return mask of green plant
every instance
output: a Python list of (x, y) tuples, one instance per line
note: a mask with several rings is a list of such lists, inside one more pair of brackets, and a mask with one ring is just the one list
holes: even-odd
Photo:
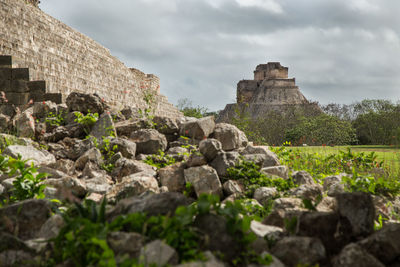
[(158, 154), (148, 155), (144, 161), (144, 162), (159, 169), (173, 164), (176, 162), (174, 158), (171, 156), (160, 150), (159, 150)]
[(67, 214), (63, 215), (66, 226), (62, 227), (57, 237), (51, 240), (54, 244), (54, 249), (53, 256), (56, 263), (60, 263), (69, 260), (76, 266), (117, 266), (115, 260), (114, 253), (109, 247), (106, 241), (108, 230), (107, 224), (105, 220), (105, 210), (106, 200), (105, 197), (99, 207), (92, 201), (86, 200), (84, 205), (76, 203), (74, 208), (70, 210)]
[[(63, 262), (67, 260), (76, 266), (116, 266), (115, 255), (108, 245), (106, 239), (108, 233), (116, 231), (133, 232), (140, 233), (149, 241), (157, 239), (161, 239), (177, 251), (181, 262), (205, 259), (201, 249), (206, 240), (202, 234), (195, 225), (196, 218), (201, 215), (214, 214), (224, 217), (227, 231), (236, 239), (236, 249), (241, 251), (230, 264), (242, 266), (252, 263), (267, 264), (273, 260), (269, 255), (258, 255), (252, 250), (250, 245), (256, 238), (255, 234), (250, 231), (250, 223), (253, 218), (246, 215), (248, 208), (244, 207), (240, 201), (228, 202), (223, 206), (216, 195), (201, 195), (196, 202), (188, 206), (178, 207), (173, 214), (149, 216), (144, 213), (131, 213), (119, 216), (108, 223), (105, 218), (105, 212), (106, 200), (104, 199), (100, 206), (91, 201), (85, 201), (83, 205), (77, 204), (63, 215), (65, 224), (56, 238), (49, 241), (54, 244), (53, 259), (54, 264)], [(138, 266), (136, 259), (129, 259), (123, 266)]]
[(369, 175), (362, 175), (358, 174), (356, 170), (353, 170), (352, 176), (342, 177), (342, 182), (345, 186), (345, 190), (352, 192), (365, 192), (370, 193), (376, 195), (383, 195), (387, 196), (392, 197), (400, 193), (400, 183), (397, 179), (387, 178), (382, 176), (378, 177), (374, 177)]
[(375, 153), (352, 152), (350, 148), (345, 151), (340, 150), (338, 154), (333, 154), (323, 155), (319, 153), (309, 153), (294, 149), (284, 146), (275, 148), (273, 147), (270, 149), (277, 154), (280, 159), (282, 165), (286, 165), (292, 169), (298, 171), (303, 170), (309, 172), (316, 182), (322, 180), (325, 176), (338, 174), (343, 172), (350, 173), (354, 170), (365, 173), (383, 165), (383, 161), (378, 161)]
[(252, 161), (240, 160), (240, 162), (233, 167), (227, 169), (227, 178), (234, 180), (240, 180), (245, 187), (247, 196), (252, 197), (256, 188), (263, 187), (274, 187), (280, 192), (286, 191), (295, 186), (292, 179), (285, 179), (278, 177), (270, 177), (260, 172), (261, 167), (257, 165)]
[(89, 134), (91, 128), (97, 121), (99, 117), (99, 114), (97, 113), (91, 113), (89, 109), (88, 112), (85, 116), (83, 113), (79, 112), (74, 112), (75, 117), (76, 117), (74, 121), (78, 123), (79, 124), (83, 125), (84, 128), (84, 132), (85, 130), (86, 134)]
[(145, 103), (145, 105), (144, 109), (139, 108), (139, 113), (144, 120), (145, 118), (145, 123), (148, 128), (155, 128), (156, 124), (153, 120), (154, 118), (154, 108), (153, 108), (155, 101), (155, 95), (150, 91), (145, 91), (143, 94), (143, 99)]
[(179, 99), (178, 102), (177, 106), (180, 111), (184, 114), (184, 116), (190, 117), (201, 118), (207, 115), (208, 111), (208, 109), (200, 106), (194, 107), (192, 101), (187, 98), (182, 98), (184, 99)]
[(115, 154), (118, 149), (118, 145), (111, 145), (111, 141), (110, 136), (104, 137), (103, 135), (101, 145), (99, 143), (98, 139), (93, 136), (89, 135), (85, 138), (92, 141), (95, 147), (99, 149), (102, 153), (102, 159), (105, 160), (105, 164), (104, 162), (100, 167), (106, 171), (111, 173), (115, 166), (113, 163), (107, 163), (107, 160), (111, 159), (111, 157)]
[(184, 189), (183, 194), (187, 197), (191, 197), (195, 195), (195, 191), (192, 183), (188, 182), (186, 182), (185, 187), (185, 191)]
[(31, 167), (26, 167), (27, 160), (22, 160), (20, 154), (17, 159), (10, 157), (5, 157), (0, 154), (0, 164), (1, 172), (10, 176), (16, 176), (10, 194), (11, 192), (10, 200), (11, 202), (25, 200), (25, 199), (36, 198), (40, 199), (45, 197), (43, 192), (46, 186), (43, 182), (44, 178), (47, 177), (47, 173), (38, 173), (32, 162)]
[(60, 126), (65, 124), (65, 120), (63, 112), (58, 113), (48, 112), (45, 118), (45, 119), (46, 124), (48, 124), (52, 126)]
[(284, 225), (287, 232), (293, 235), (295, 234), (298, 220), (299, 219), (295, 216), (290, 218), (285, 218), (284, 221)]

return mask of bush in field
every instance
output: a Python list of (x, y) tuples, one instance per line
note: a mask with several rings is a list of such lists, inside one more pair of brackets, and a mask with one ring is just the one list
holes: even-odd
[[(198, 107), (193, 106), (193, 104), (191, 100), (187, 98), (183, 98), (178, 100), (177, 108), (186, 116), (190, 117), (201, 118), (205, 116), (208, 116), (208, 109), (203, 107), (197, 106)], [(214, 115), (215, 114), (211, 114), (209, 115)]]
[(356, 142), (356, 134), (350, 122), (338, 119), (338, 118), (330, 115), (322, 114), (316, 117), (306, 118), (302, 118), (299, 124), (288, 130), (287, 130), (285, 135), (286, 139), (296, 145), (300, 145), (303, 143), (315, 145), (320, 145), (324, 144), (329, 145), (348, 145)]

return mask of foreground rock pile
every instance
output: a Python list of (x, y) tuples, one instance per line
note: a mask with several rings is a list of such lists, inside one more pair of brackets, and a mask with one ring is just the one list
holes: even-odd
[[(175, 119), (164, 117), (156, 117), (151, 120), (136, 117), (136, 112), (126, 109), (118, 113), (110, 110), (98, 96), (73, 93), (68, 97), (66, 105), (57, 105), (50, 102), (36, 103), (30, 108), (11, 118), (0, 114), (0, 126), (3, 132), (15, 132), (19, 138), (3, 134), (1, 138), (13, 143), (4, 148), (2, 154), (16, 158), (20, 155), (38, 168), (40, 172), (48, 173), (46, 180), (45, 199), (31, 199), (3, 206), (0, 210), (0, 266), (16, 265), (50, 253), (51, 249), (47, 241), (56, 236), (65, 223), (61, 215), (53, 213), (54, 199), (65, 202), (80, 202), (86, 198), (98, 203), (106, 196), (108, 203), (106, 217), (110, 221), (120, 215), (141, 212), (151, 215), (172, 215), (177, 207), (191, 205), (202, 193), (218, 195), (223, 203), (241, 198), (244, 193), (244, 187), (239, 181), (229, 180), (227, 169), (234, 166), (242, 159), (253, 161), (262, 168), (261, 172), (271, 176), (292, 179), (297, 186), (284, 194), (271, 187), (260, 187), (254, 190), (252, 202), (256, 205), (266, 207), (272, 203), (272, 211), (260, 222), (252, 220), (250, 230), (259, 237), (252, 245), (255, 252), (261, 255), (268, 253), (274, 258), (271, 266), (294, 266), (298, 264), (328, 266), (400, 266), (400, 224), (396, 221), (387, 221), (379, 231), (373, 230), (379, 214), (390, 212), (382, 208), (382, 200), (365, 193), (345, 193), (339, 176), (327, 177), (322, 185), (318, 183), (306, 172), (293, 172), (281, 165), (276, 155), (264, 146), (255, 146), (249, 143), (243, 132), (229, 124), (215, 123), (213, 117), (198, 119), (189, 118)], [(144, 265), (178, 265), (180, 260), (176, 251), (162, 240), (148, 241), (138, 233), (118, 231), (107, 235), (107, 242), (116, 255), (127, 254), (144, 260)], [(240, 252), (234, 238), (228, 234), (226, 223), (220, 215), (212, 214), (196, 219), (196, 228), (208, 239), (208, 245), (204, 248), (206, 257), (204, 262), (183, 263), (178, 266), (229, 266), (230, 259)], [(15, 178), (3, 174), (0, 178), (0, 196), (5, 197), (11, 192)], [(91, 125), (76, 121), (75, 111), (86, 113), (98, 113), (99, 119)], [(163, 155), (160, 161), (172, 158), (176, 163), (158, 169), (146, 163), (150, 154), (156, 163), (157, 159), (153, 154)], [(319, 204), (311, 209), (305, 207), (304, 198)], [(392, 209), (399, 209), (399, 203), (393, 202)], [(66, 261), (63, 266), (72, 266)], [(224, 260), (217, 255), (224, 255)]]

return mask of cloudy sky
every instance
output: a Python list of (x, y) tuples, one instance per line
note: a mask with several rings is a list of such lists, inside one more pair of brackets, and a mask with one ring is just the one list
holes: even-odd
[(289, 76), (294, 77), (304, 95), (309, 99), (325, 103), (349, 103), (367, 98), (383, 98), (398, 101), (400, 97), (400, 0), (111, 0), (42, 0), (40, 6), (42, 10), (97, 41), (128, 66), (138, 68), (147, 73), (154, 73), (161, 78), (161, 91), (175, 105), (180, 98), (190, 98), (194, 104), (214, 110), (222, 109), (225, 104), (235, 102), (236, 83), (242, 79), (252, 79), (256, 65), (270, 61), (280, 61), (282, 65), (289, 67)]

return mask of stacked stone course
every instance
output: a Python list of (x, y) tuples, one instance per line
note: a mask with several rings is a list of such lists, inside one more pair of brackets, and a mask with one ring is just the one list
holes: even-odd
[(82, 34), (43, 12), (33, 5), (28, 4), (23, 0), (0, 0), (0, 55), (11, 55), (13, 59), (12, 68), (28, 68), (33, 72), (30, 72), (31, 80), (46, 80), (46, 93), (60, 93), (64, 100), (67, 95), (73, 91), (85, 93), (96, 93), (112, 106), (119, 108), (126, 106), (137, 108), (147, 107), (143, 97), (147, 92), (154, 94), (156, 102), (154, 107), (156, 115), (162, 114), (171, 117), (181, 116), (181, 114), (173, 105), (168, 102), (167, 98), (159, 93), (159, 79), (154, 75), (147, 75), (139, 71), (130, 69), (110, 54), (109, 50), (88, 37)]
[(27, 68), (12, 68), (12, 56), (0, 56), (0, 88), (3, 93), (0, 99), (1, 105), (13, 105), (21, 110), (28, 106), (29, 103), (44, 101), (48, 100), (57, 103), (61, 103), (61, 94), (57, 93), (46, 93), (46, 82), (42, 80), (36, 81), (30, 81), (30, 70)]

